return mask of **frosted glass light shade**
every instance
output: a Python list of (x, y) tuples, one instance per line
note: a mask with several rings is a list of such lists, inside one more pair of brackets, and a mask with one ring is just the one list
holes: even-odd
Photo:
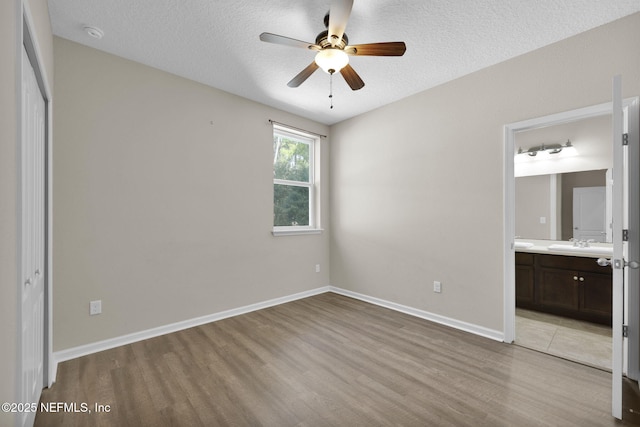
[(315, 60), (316, 64), (326, 72), (330, 74), (340, 71), (343, 67), (347, 65), (349, 61), (349, 57), (343, 50), (335, 48), (327, 48), (320, 51), (316, 54)]

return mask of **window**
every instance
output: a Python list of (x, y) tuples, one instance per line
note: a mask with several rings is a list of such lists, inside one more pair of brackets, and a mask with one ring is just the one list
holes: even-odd
[(283, 234), (293, 234), (313, 232), (319, 232), (317, 221), (317, 211), (315, 176), (315, 154), (317, 138), (313, 136), (279, 126), (274, 125), (273, 142), (274, 209), (273, 214), (274, 235)]

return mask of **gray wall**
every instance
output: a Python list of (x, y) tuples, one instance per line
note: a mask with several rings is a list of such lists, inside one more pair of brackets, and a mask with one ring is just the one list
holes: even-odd
[[(329, 139), (321, 139), (322, 226), (327, 230), (321, 235), (272, 237), (273, 210), (272, 135), (271, 119), (326, 135), (329, 127), (160, 71), (55, 37), (56, 111), (54, 122), (54, 350), (57, 351), (329, 285), (328, 157)], [(102, 315), (88, 316), (89, 300), (102, 299)], [(321, 264), (321, 273), (315, 273), (315, 264)]]
[[(537, 175), (539, 176), (517, 177), (515, 181), (515, 235), (523, 238), (538, 239), (551, 239), (551, 230), (552, 216), (556, 214), (551, 212), (551, 175)], [(546, 217), (546, 224), (540, 224), (540, 217)]]
[[(331, 236), (331, 281), (333, 285), (499, 331), (503, 331), (503, 254), (504, 124), (610, 101), (612, 75), (623, 74), (625, 97), (640, 95), (640, 13), (631, 16), (442, 85), (341, 123), (332, 127), (331, 178), (332, 231)], [(442, 294), (432, 293), (433, 280), (442, 280)]]

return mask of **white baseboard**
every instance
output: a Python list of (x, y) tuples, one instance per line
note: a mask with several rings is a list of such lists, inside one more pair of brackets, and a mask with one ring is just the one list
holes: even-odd
[(233, 309), (191, 319), (92, 343), (59, 351), (53, 353), (53, 363), (51, 367), (51, 383), (55, 382), (58, 363), (128, 344), (216, 321), (274, 306), (327, 292), (331, 292), (353, 298), (437, 323), (498, 341), (502, 342), (505, 335), (501, 332), (403, 305), (332, 286), (326, 286)]
[(170, 324), (121, 336), (84, 345), (54, 352), (54, 365), (52, 369), (54, 381), (58, 363), (128, 344), (197, 326), (235, 316), (274, 306), (323, 293), (329, 292), (331, 287), (327, 286), (261, 302), (212, 314)]
[(362, 294), (332, 286), (331, 285), (329, 291), (390, 309), (427, 320), (450, 327), (484, 337), (497, 341), (504, 342), (504, 337), (503, 332), (487, 328), (477, 325), (461, 321), (400, 304)]

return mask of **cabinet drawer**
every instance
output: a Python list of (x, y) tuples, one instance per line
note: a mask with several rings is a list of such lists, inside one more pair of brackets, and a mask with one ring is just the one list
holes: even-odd
[(604, 267), (598, 265), (595, 258), (569, 256), (551, 255), (538, 255), (538, 262), (541, 267), (562, 269), (569, 270), (607, 274), (611, 275), (611, 267), (608, 266)]
[(531, 265), (531, 267), (534, 263), (534, 254), (530, 253), (515, 252), (515, 263), (518, 265)]

